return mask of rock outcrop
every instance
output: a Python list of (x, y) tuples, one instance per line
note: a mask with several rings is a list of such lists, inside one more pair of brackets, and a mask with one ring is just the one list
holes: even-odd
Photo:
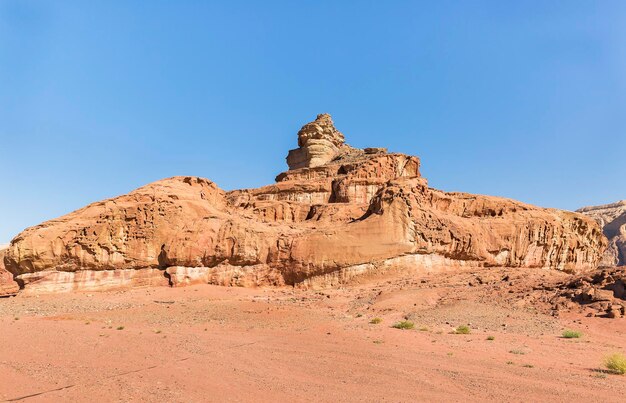
[(19, 290), (19, 286), (14, 280), (12, 274), (5, 269), (4, 264), (4, 257), (7, 245), (0, 245), (0, 297), (5, 297), (9, 296), (16, 295)]
[(557, 289), (557, 297), (564, 297), (577, 303), (583, 307), (592, 311), (587, 316), (596, 316), (612, 318), (622, 318), (626, 312), (626, 268), (622, 267), (613, 267), (609, 268), (604, 268), (593, 273), (575, 278), (560, 285)]
[(165, 284), (180, 286), (197, 283), (245, 286), (275, 285), (322, 286), (344, 282), (357, 275), (401, 270), (427, 271), (476, 266), (533, 267), (581, 272), (595, 267), (607, 243), (597, 223), (581, 214), (536, 207), (503, 198), (444, 192), (430, 188), (419, 172), (419, 158), (375, 148), (360, 150), (345, 145), (343, 135), (335, 129), (329, 115), (319, 115), (315, 121), (304, 126), (298, 134), (299, 149), (288, 152), (289, 170), (277, 176), (275, 184), (259, 188), (225, 192), (209, 180), (195, 177), (175, 177), (155, 182), (125, 195), (95, 203), (62, 217), (25, 230), (12, 241), (4, 261), (7, 268), (29, 292), (96, 289)]
[(609, 244), (602, 258), (600, 265), (607, 266), (626, 265), (626, 199), (612, 204), (580, 208), (577, 212), (584, 214), (596, 220), (602, 228), (604, 235), (609, 239)]
[(298, 144), (299, 148), (289, 151), (287, 158), (287, 162), (290, 169), (307, 168), (321, 166), (331, 161), (338, 155), (343, 152), (349, 152), (352, 148), (345, 144), (345, 139), (343, 134), (336, 129), (329, 114), (319, 114), (315, 121), (308, 123), (302, 127), (298, 133)]

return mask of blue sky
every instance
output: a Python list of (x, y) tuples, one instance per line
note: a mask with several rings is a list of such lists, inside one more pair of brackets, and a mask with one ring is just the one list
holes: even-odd
[(210, 178), (226, 190), (270, 184), (276, 174), (286, 169), (286, 151), (296, 146), (296, 130), (322, 112), (331, 112), (336, 124), (354, 147), (379, 146), (422, 157), (422, 172), (435, 188), (504, 196), (547, 207), (574, 209), (584, 205), (606, 203), (626, 198), (624, 151), (626, 147), (626, 2), (620, 1), (431, 1), (101, 1), (0, 1), (0, 243), (7, 242), (24, 228), (72, 211), (90, 202), (122, 194), (151, 181), (175, 175), (195, 175)]

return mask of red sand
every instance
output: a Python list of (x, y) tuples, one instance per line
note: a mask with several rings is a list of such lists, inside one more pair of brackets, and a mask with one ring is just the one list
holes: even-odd
[[(155, 288), (116, 292), (18, 297), (0, 300), (0, 401), (161, 401), (188, 402), (211, 401), (560, 401), (622, 401), (626, 393), (626, 377), (601, 372), (603, 356), (616, 351), (626, 352), (626, 319), (585, 318), (581, 313), (555, 319), (531, 308), (515, 309), (496, 300), (484, 301), (484, 289), (459, 285), (435, 274), (424, 288), (418, 279), (372, 283), (316, 292), (287, 289), (249, 289), (200, 286), (179, 289)], [(406, 316), (416, 322), (413, 330), (396, 330), (390, 325)], [(463, 320), (471, 321), (472, 333), (466, 336), (449, 333)], [(559, 337), (564, 327), (583, 331), (581, 339), (566, 339)], [(384, 319), (377, 326), (368, 322), (375, 316)]]

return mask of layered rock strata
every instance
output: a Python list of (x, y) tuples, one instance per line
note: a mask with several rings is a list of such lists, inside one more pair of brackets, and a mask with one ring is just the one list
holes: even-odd
[[(5, 259), (6, 268), (31, 292), (103, 289), (141, 285), (167, 284), (177, 286), (201, 283), (242, 286), (289, 285), (316, 287), (342, 283), (362, 274), (395, 271), (431, 271), (483, 266), (535, 267), (579, 272), (595, 267), (607, 243), (597, 223), (581, 214), (541, 208), (502, 198), (440, 191), (429, 187), (419, 171), (420, 162), (417, 157), (388, 152), (380, 148), (361, 150), (347, 146), (328, 115), (319, 115), (315, 121), (304, 126), (298, 134), (299, 149), (290, 151), (288, 159), (290, 170), (277, 176), (275, 184), (259, 188), (225, 192), (209, 180), (196, 177), (175, 177), (154, 182), (125, 195), (91, 204), (70, 214), (25, 230), (12, 241)], [(313, 150), (322, 143), (323, 153)]]
[(582, 208), (577, 211), (596, 220), (602, 228), (604, 235), (609, 239), (609, 244), (602, 258), (601, 263), (602, 266), (607, 266), (626, 265), (626, 199), (612, 204)]
[(315, 167), (323, 165), (331, 161), (338, 155), (342, 153), (349, 152), (352, 148), (345, 144), (345, 139), (343, 134), (336, 129), (329, 114), (321, 114), (312, 122), (308, 123), (302, 127), (298, 133), (298, 144), (299, 148), (289, 151), (287, 158), (289, 169), (295, 169), (309, 167)]

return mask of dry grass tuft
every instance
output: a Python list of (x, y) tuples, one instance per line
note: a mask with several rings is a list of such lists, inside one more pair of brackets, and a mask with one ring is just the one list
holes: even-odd
[(409, 330), (414, 328), (414, 323), (410, 321), (408, 321), (404, 320), (406, 321), (401, 321), (396, 323), (393, 325), (391, 326), (394, 328), (404, 330)]
[(620, 374), (621, 375), (626, 374), (626, 358), (623, 354), (619, 353), (614, 353), (606, 358), (604, 363), (607, 369), (616, 374)]

